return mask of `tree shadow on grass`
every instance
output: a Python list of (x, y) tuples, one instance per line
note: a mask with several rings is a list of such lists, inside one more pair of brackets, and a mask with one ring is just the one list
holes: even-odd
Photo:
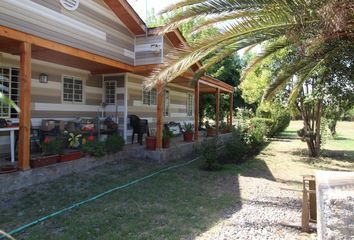
[(277, 139), (298, 139), (299, 137), (296, 130), (286, 130), (278, 134), (273, 138)]
[(246, 177), (261, 178), (266, 179), (272, 181), (277, 181), (268, 167), (265, 161), (260, 158), (258, 156), (251, 159), (239, 166), (241, 168), (240, 175)]
[(353, 163), (354, 161), (354, 149), (353, 151), (349, 150), (333, 150), (323, 149), (319, 158), (314, 158), (309, 156), (308, 154), (308, 150), (306, 149), (299, 149), (290, 152), (286, 152), (292, 155), (297, 156), (299, 157), (299, 161), (311, 163), (323, 161), (323, 158), (327, 158), (331, 160), (341, 161), (346, 162)]
[(326, 157), (334, 159), (340, 161), (354, 162), (354, 150), (332, 150), (324, 149), (321, 154), (324, 157)]
[(354, 141), (352, 138), (340, 137), (335, 137), (334, 140), (337, 141)]

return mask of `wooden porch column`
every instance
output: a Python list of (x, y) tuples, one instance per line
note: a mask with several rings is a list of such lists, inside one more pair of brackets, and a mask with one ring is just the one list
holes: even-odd
[(216, 122), (216, 126), (217, 136), (219, 133), (219, 129), (220, 113), (220, 90), (218, 87), (217, 90), (215, 97), (216, 95), (216, 120), (215, 118)]
[(157, 102), (156, 129), (156, 148), (158, 149), (162, 149), (163, 133), (163, 125), (164, 101), (164, 89), (162, 84), (160, 83), (158, 83), (156, 87), (157, 93)]
[(30, 139), (31, 117), (31, 44), (23, 41), (20, 45), (20, 103), (20, 107), (21, 111), (19, 115), (19, 137), (18, 158), (19, 162), (18, 165), (21, 170), (28, 170), (30, 167), (29, 163), (30, 157)]
[(233, 106), (234, 100), (233, 102), (234, 98), (233, 93), (230, 93), (230, 100), (229, 98), (230, 105), (229, 114), (230, 112), (229, 126), (232, 127), (233, 119)]
[(195, 90), (194, 105), (194, 116), (195, 124), (194, 122), (195, 132), (195, 140), (198, 140), (199, 136), (199, 93), (200, 95), (199, 81), (198, 81), (195, 86)]

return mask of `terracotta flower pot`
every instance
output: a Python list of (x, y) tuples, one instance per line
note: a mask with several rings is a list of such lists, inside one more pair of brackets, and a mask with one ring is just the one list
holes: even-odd
[(146, 149), (149, 150), (156, 150), (156, 137), (154, 136), (148, 136), (150, 137), (146, 137)]
[(193, 140), (194, 133), (192, 132), (184, 132), (183, 135), (184, 141), (187, 142), (192, 142)]
[(60, 154), (59, 162), (65, 162), (72, 161), (78, 159), (82, 157), (82, 152), (80, 151), (73, 151), (75, 152), (71, 152), (61, 155)]
[(229, 129), (221, 129), (220, 132), (221, 134), (225, 134), (230, 132)]
[(216, 136), (217, 134), (216, 135), (217, 132), (215, 128), (208, 128), (206, 129), (207, 135), (207, 136), (212, 137)]
[(30, 163), (31, 168), (36, 168), (45, 166), (57, 163), (58, 161), (59, 155), (50, 155), (48, 156), (43, 156), (35, 157), (31, 158)]
[(165, 138), (167, 139), (163, 139), (163, 148), (169, 148), (170, 146), (170, 138)]
[(18, 171), (18, 168), (12, 165), (6, 165), (8, 166), (4, 166), (0, 167), (0, 174), (4, 174), (11, 173)]

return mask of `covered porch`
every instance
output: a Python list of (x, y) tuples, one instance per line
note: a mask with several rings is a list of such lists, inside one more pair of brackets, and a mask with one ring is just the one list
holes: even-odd
[[(31, 115), (33, 106), (40, 105), (40, 109), (44, 115), (50, 107), (49, 105), (45, 107), (39, 104), (34, 104), (31, 98), (33, 97), (32, 84), (33, 60), (39, 60), (41, 61), (83, 70), (92, 75), (109, 76), (123, 74), (128, 72), (145, 76), (156, 66), (154, 65), (134, 66), (71, 47), (24, 33), (0, 26), (0, 52), (10, 54), (19, 57), (18, 70), (19, 68), (19, 103), (21, 111), (18, 117), (19, 124), (18, 125), (19, 132), (18, 145), (18, 167), (22, 170), (28, 170), (30, 167), (30, 159), (31, 155), (30, 146), (31, 125), (33, 118)], [(192, 91), (194, 90), (194, 116), (195, 140), (200, 139), (199, 126), (199, 100), (200, 94), (214, 94), (216, 97), (216, 128), (219, 129), (220, 98), (221, 94), (228, 94), (230, 97), (230, 110), (228, 120), (229, 127), (232, 123), (233, 87), (218, 80), (207, 76), (202, 76), (195, 85), (191, 87), (191, 81), (193, 78), (193, 74), (187, 73), (173, 81), (173, 84)], [(156, 106), (156, 128), (157, 150), (162, 149), (162, 139), (164, 123), (164, 86), (159, 85), (155, 87), (157, 91)], [(123, 134), (125, 138), (127, 134), (128, 114), (127, 86), (125, 86), (124, 105), (120, 106), (123, 115), (122, 118)], [(80, 105), (72, 106), (60, 104), (54, 104), (56, 108), (64, 108), (69, 107), (74, 113), (74, 117), (81, 113), (74, 110), (80, 108)], [(48, 117), (55, 118), (56, 114)], [(185, 145), (180, 141), (178, 145)], [(94, 111), (92, 106), (90, 111)], [(89, 106), (81, 105), (87, 108)]]
[[(93, 76), (114, 73), (134, 72), (138, 73), (146, 70), (146, 66), (134, 66), (85, 51), (65, 45), (11, 29), (6, 27), (0, 26), (0, 53), (4, 53), (20, 57), (16, 67), (19, 71), (18, 81), (19, 89), (19, 97), (18, 101), (21, 111), (18, 115), (18, 123), (16, 127), (18, 130), (18, 168), (22, 170), (28, 170), (30, 167), (30, 159), (31, 155), (30, 150), (31, 112), (34, 106), (38, 105), (43, 114), (49, 106), (56, 105), (59, 108), (61, 104), (47, 104), (48, 106), (44, 106), (44, 104), (34, 104), (31, 98), (33, 97), (32, 88), (32, 72), (33, 60), (38, 60), (59, 65), (82, 70)], [(73, 118), (80, 115), (80, 111), (73, 114)], [(60, 117), (60, 111), (66, 111), (64, 109), (56, 109)], [(81, 106), (73, 106), (73, 111)], [(48, 115), (48, 118), (55, 118), (55, 116)], [(90, 107), (85, 104), (84, 107), (88, 109)], [(92, 106), (90, 111), (93, 112), (95, 111)], [(14, 154), (14, 150), (12, 146), (12, 155)]]
[[(209, 76), (202, 76), (199, 80), (194, 83), (194, 140), (198, 140), (200, 138), (199, 123), (200, 122), (199, 115), (199, 110), (200, 94), (211, 94), (215, 95), (216, 99), (216, 104), (215, 108), (216, 116), (215, 122), (216, 128), (216, 134), (220, 133), (219, 129), (221, 120), (220, 117), (220, 102), (221, 94), (225, 94), (229, 95), (230, 106), (227, 118), (227, 125), (232, 128), (233, 104), (233, 99), (234, 87)], [(165, 99), (163, 95), (165, 86), (161, 84), (157, 84), (156, 88), (157, 90), (157, 97), (156, 126), (156, 131), (157, 149), (161, 149), (163, 145), (163, 134), (164, 124), (165, 124), (163, 111), (165, 103), (164, 102)], [(187, 87), (190, 87), (193, 83), (193, 74), (189, 73), (185, 73), (184, 75), (179, 77), (175, 79), (172, 83)]]

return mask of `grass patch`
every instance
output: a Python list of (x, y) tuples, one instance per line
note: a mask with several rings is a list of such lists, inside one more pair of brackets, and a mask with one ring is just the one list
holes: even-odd
[[(200, 171), (198, 162), (191, 165), (161, 174), (146, 181), (114, 193), (98, 200), (37, 225), (16, 236), (19, 239), (161, 239), (165, 238), (176, 239), (198, 235), (206, 230), (222, 217), (230, 209), (240, 207), (236, 168), (230, 165), (216, 172)], [(130, 164), (125, 165), (124, 169), (117, 165), (104, 166), (92, 173), (76, 174), (42, 186), (17, 193), (13, 196), (1, 197), (1, 212), (0, 223), (1, 229), (8, 231), (20, 225), (67, 206), (72, 203), (104, 191), (116, 185), (122, 184), (138, 177), (157, 170), (156, 166), (144, 163)]]

